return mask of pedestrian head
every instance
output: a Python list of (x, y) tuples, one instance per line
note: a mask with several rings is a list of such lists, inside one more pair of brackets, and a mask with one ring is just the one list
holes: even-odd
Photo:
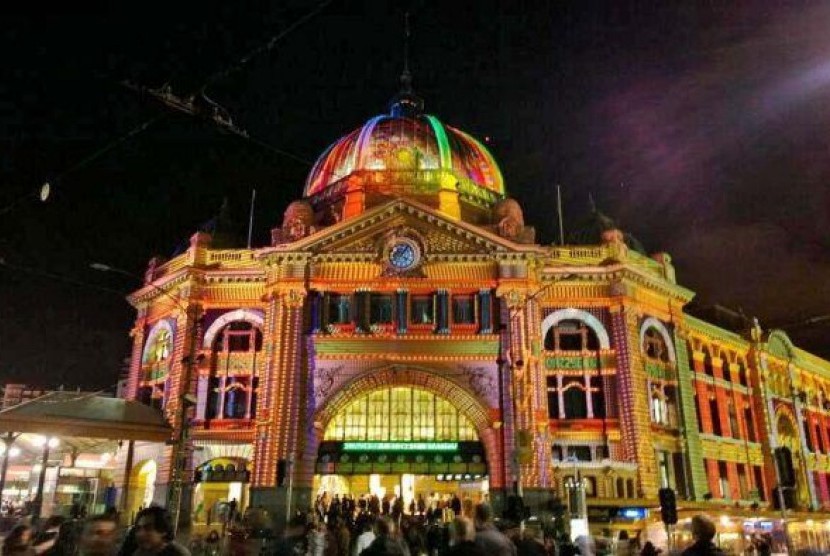
[(118, 524), (114, 514), (107, 514), (94, 515), (85, 521), (80, 540), (80, 546), (84, 554), (93, 555), (109, 555), (113, 553), (117, 538)]
[(492, 522), (493, 518), (493, 513), (491, 508), (489, 504), (483, 503), (478, 503), (475, 508), (475, 525), (479, 527), (486, 525)]
[(714, 523), (708, 518), (702, 515), (695, 515), (691, 521), (691, 532), (694, 539), (703, 542), (711, 542), (715, 535), (716, 531)]
[(3, 554), (13, 554), (19, 551), (24, 551), (29, 548), (32, 538), (32, 528), (24, 524), (19, 524), (13, 528), (3, 542)]
[(171, 520), (165, 509), (157, 506), (151, 506), (140, 511), (137, 516), (135, 528), (136, 532), (136, 540), (139, 547), (143, 549), (153, 551), (158, 550), (173, 540), (173, 525)]
[(375, 531), (377, 536), (382, 537), (391, 537), (395, 535), (396, 528), (395, 524), (392, 518), (388, 516), (383, 516), (377, 520), (375, 524)]
[(453, 546), (465, 541), (474, 541), (476, 532), (474, 524), (469, 518), (461, 517), (457, 517), (452, 522), (449, 529), (450, 531), (450, 544)]

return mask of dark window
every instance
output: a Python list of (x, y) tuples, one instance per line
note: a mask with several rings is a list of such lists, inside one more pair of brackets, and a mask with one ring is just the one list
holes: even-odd
[[(587, 418), (587, 403), (584, 390), (581, 386), (583, 380), (579, 378), (568, 378), (563, 380), (564, 396), (564, 402), (565, 418), (570, 419), (582, 419)], [(575, 386), (567, 387), (572, 384)]]
[(597, 376), (595, 377), (590, 377), (591, 393), (591, 401), (593, 413), (595, 418), (605, 418), (605, 404), (603, 386), (603, 381), (602, 377)]
[(585, 493), (587, 498), (593, 498), (597, 496), (596, 485), (596, 481), (594, 477), (584, 477), (585, 483)]
[(548, 414), (550, 419), (559, 419), (559, 399), (557, 385), (557, 377), (547, 377), (547, 388)]
[(654, 328), (650, 327), (644, 334), (643, 347), (646, 357), (655, 361), (668, 362), (669, 360), (669, 351), (662, 335)]
[(809, 420), (805, 417), (803, 420), (804, 429), (805, 433), (804, 435), (806, 446), (808, 451), (814, 452), (814, 448), (811, 435), (809, 434), (810, 429), (810, 425)]
[(747, 387), (748, 385), (747, 373), (745, 365), (743, 363), (739, 363), (738, 370), (738, 381), (740, 385)]
[(617, 497), (621, 498), (625, 498), (626, 497), (625, 490), (625, 484), (623, 479), (621, 478), (617, 478), (616, 481), (616, 493)]
[(728, 467), (726, 462), (722, 461), (717, 461), (718, 467), (719, 482), (721, 498), (730, 499), (731, 495), (728, 478)]
[(606, 459), (610, 457), (608, 445), (596, 446), (596, 458), (599, 460)]
[(138, 390), (136, 399), (141, 403), (148, 406), (152, 405), (153, 399), (152, 401), (153, 388), (150, 386), (146, 386), (144, 387), (140, 387)]
[(574, 458), (580, 461), (591, 461), (592, 459), (590, 446), (577, 445), (573, 446), (567, 446), (567, 454), (568, 458)]
[(434, 324), (433, 304), (433, 300), (432, 296), (426, 295), (415, 295), (411, 297), (410, 308), (410, 320), (412, 324)]
[(595, 351), (599, 349), (599, 342), (595, 332), (583, 322), (578, 320), (563, 320), (549, 330), (545, 338), (545, 349), (559, 351)]
[(456, 324), (475, 324), (475, 296), (471, 294), (472, 295), (456, 295), (452, 297), (452, 308), (453, 322)]
[(351, 322), (351, 301), (349, 295), (337, 294), (330, 294), (328, 297), (328, 319), (330, 324), (346, 324)]
[(697, 420), (698, 431), (704, 432), (702, 420), (702, 409), (700, 397), (695, 391), (696, 412), (695, 412)]
[(747, 499), (750, 488), (749, 487), (745, 464), (738, 463), (736, 467), (737, 467), (738, 480), (740, 491), (740, 499)]
[(766, 494), (763, 485), (764, 485), (763, 478), (763, 472), (761, 466), (753, 466), (753, 472), (755, 484), (760, 500), (761, 501), (766, 501)]
[(721, 437), (723, 434), (722, 426), (719, 411), (717, 398), (716, 398), (713, 393), (709, 400), (709, 405), (711, 418), (712, 428), (713, 428), (712, 433)]
[(207, 403), (205, 417), (209, 419), (217, 418), (219, 414), (219, 408), (222, 396), (220, 389), (220, 377), (210, 377), (208, 385)]
[(560, 445), (553, 445), (552, 450), (553, 459), (557, 461), (562, 461), (563, 457), (563, 453), (562, 448)]
[(730, 398), (727, 403), (728, 409), (728, 415), (730, 427), (731, 436), (734, 438), (741, 438), (740, 430), (737, 418), (737, 413), (734, 400)]
[(815, 432), (817, 441), (818, 451), (821, 453), (825, 453), (825, 448), (824, 441), (822, 435), (822, 431), (819, 423), (815, 423)]
[(370, 324), (388, 324), (393, 322), (393, 300), (391, 295), (381, 294), (372, 294), (370, 300)]
[(710, 353), (708, 348), (704, 348), (703, 351), (704, 356), (703, 360), (703, 364), (704, 372), (706, 375), (714, 377), (714, 370), (712, 357)]
[(685, 470), (684, 465), (683, 454), (675, 452), (676, 453), (672, 453), (672, 463), (675, 480), (675, 487), (679, 496), (683, 498), (688, 498), (689, 496), (686, 487)]
[(626, 482), (626, 494), (627, 498), (634, 498), (635, 496), (634, 480), (632, 479), (627, 479)]
[(747, 440), (751, 442), (755, 442), (756, 441), (754, 421), (752, 412), (751, 407), (745, 407), (744, 412), (744, 420), (746, 425), (747, 433)]

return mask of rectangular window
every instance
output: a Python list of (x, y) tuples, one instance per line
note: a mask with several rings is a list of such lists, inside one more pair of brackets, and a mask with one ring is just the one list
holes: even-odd
[(735, 407), (735, 403), (733, 399), (729, 399), (727, 403), (731, 437), (736, 438), (740, 438), (741, 436), (740, 430), (737, 418), (737, 412)]
[(728, 478), (728, 467), (726, 462), (722, 461), (718, 461), (718, 466), (719, 482), (721, 498), (726, 499), (731, 499), (731, 496)]
[(412, 295), (410, 303), (410, 322), (415, 325), (422, 324), (434, 324), (433, 299), (431, 295)]
[(713, 394), (711, 398), (710, 397), (709, 404), (712, 427), (712, 433), (719, 436), (723, 436), (723, 433), (717, 398)]
[(746, 407), (744, 410), (744, 419), (747, 431), (747, 440), (750, 442), (756, 442), (755, 429), (752, 411), (751, 412), (751, 407)]
[(563, 453), (562, 446), (558, 445), (553, 445), (552, 450), (552, 455), (554, 460), (557, 461), (562, 461), (563, 457)]
[(605, 418), (605, 405), (603, 385), (603, 380), (601, 376), (590, 377), (591, 395), (591, 401), (593, 413), (595, 418)]
[(698, 431), (700, 432), (704, 432), (704, 429), (702, 421), (702, 410), (701, 401), (700, 397), (696, 391), (695, 396), (696, 410), (695, 414), (697, 419)]
[(815, 431), (817, 443), (818, 452), (825, 453), (824, 441), (821, 433), (822, 433), (819, 423), (815, 423)]
[(567, 446), (567, 454), (569, 458), (574, 458), (579, 461), (592, 461), (591, 450), (590, 446), (575, 445), (573, 446)]
[(671, 488), (671, 480), (669, 462), (669, 455), (667, 451), (656, 451), (656, 456), (658, 467), (660, 486), (663, 488)]
[(327, 309), (328, 313), (328, 324), (347, 324), (351, 322), (351, 305), (349, 296), (341, 294), (330, 294), (328, 297), (328, 305)]
[(547, 388), (548, 414), (550, 419), (559, 419), (559, 399), (557, 385), (557, 377), (547, 377)]
[(469, 295), (456, 295), (452, 296), (452, 307), (453, 323), (458, 324), (475, 324), (475, 296), (471, 294)]
[(760, 501), (766, 501), (766, 494), (764, 488), (763, 476), (763, 472), (761, 466), (753, 466), (753, 472), (756, 490), (757, 490)]
[(689, 496), (686, 487), (686, 483), (684, 463), (684, 457), (682, 453), (672, 453), (672, 465), (673, 467), (675, 488), (677, 489), (678, 496), (682, 498), (688, 498)]
[(564, 408), (565, 418), (570, 419), (583, 419), (587, 418), (587, 402), (585, 392), (583, 386), (584, 382), (582, 378), (572, 377), (568, 377), (563, 380), (564, 398)]
[(381, 294), (372, 294), (370, 300), (370, 324), (388, 324), (393, 322), (393, 300), (391, 295)]
[(746, 465), (739, 463), (737, 467), (738, 480), (740, 492), (740, 499), (748, 499), (750, 487), (749, 489), (748, 479), (746, 471)]
[(813, 446), (812, 437), (810, 433), (810, 423), (809, 419), (805, 416), (803, 420), (803, 429), (805, 433), (804, 436), (806, 446), (808, 451), (813, 452), (815, 451)]
[(609, 447), (605, 445), (596, 447), (596, 459), (601, 460), (606, 459), (610, 457), (609, 451)]

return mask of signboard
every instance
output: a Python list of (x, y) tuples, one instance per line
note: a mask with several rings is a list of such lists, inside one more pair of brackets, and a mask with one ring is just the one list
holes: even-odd
[(380, 451), (387, 452), (454, 452), (458, 451), (458, 442), (344, 442), (342, 448), (344, 452), (376, 452)]
[(623, 507), (618, 510), (618, 517), (631, 520), (637, 520), (646, 519), (648, 515), (648, 510), (643, 507)]

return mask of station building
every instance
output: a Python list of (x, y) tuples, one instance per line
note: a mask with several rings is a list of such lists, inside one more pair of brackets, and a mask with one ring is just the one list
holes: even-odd
[[(176, 428), (185, 414), (185, 507), (198, 522), (219, 502), (236, 498), (241, 506), (262, 505), (284, 516), (287, 504), (304, 509), (319, 492), (397, 494), (407, 501), (418, 494), (457, 493), (502, 507), (519, 486), (532, 511), (543, 510), (552, 497), (566, 498), (566, 483), (578, 478), (586, 491), (590, 519), (598, 524), (620, 521), (633, 532), (658, 505), (658, 489), (671, 486), (677, 493), (682, 517), (705, 510), (722, 516), (721, 531), (739, 536), (748, 519), (778, 520), (774, 449), (789, 447), (797, 480), (787, 495), (791, 533), (824, 538), (830, 501), (830, 363), (795, 347), (783, 331), (764, 331), (755, 322), (739, 335), (683, 312), (695, 293), (678, 282), (669, 254), (648, 254), (605, 218), (583, 244), (542, 244), (508, 192), (496, 161), (480, 141), (425, 112), (422, 101), (405, 87), (387, 112), (370, 119), (326, 148), (309, 174), (301, 198), (287, 206), (267, 245), (251, 248), (217, 248), (205, 232), (194, 233), (187, 251), (169, 260), (151, 259), (143, 286), (128, 297), (137, 311), (127, 397), (161, 408)], [(121, 456), (120, 484), (131, 485), (121, 504), (130, 512), (152, 501), (164, 503), (175, 471), (174, 444), (137, 444)]]

